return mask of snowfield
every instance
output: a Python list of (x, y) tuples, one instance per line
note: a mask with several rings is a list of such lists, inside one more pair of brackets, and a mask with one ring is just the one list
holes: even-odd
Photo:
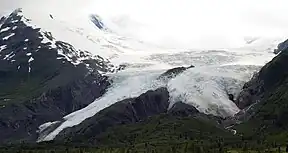
[[(25, 18), (29, 19), (29, 26), (41, 27), (41, 31), (50, 31), (54, 39), (51, 47), (55, 47), (53, 42), (56, 40), (67, 42), (77, 49), (89, 52), (93, 55), (98, 55), (108, 60), (115, 66), (122, 64), (127, 66), (125, 70), (118, 72), (105, 74), (114, 82), (105, 94), (86, 107), (70, 114), (66, 116), (60, 121), (53, 121), (44, 124), (39, 127), (40, 136), (37, 142), (53, 140), (64, 128), (72, 127), (79, 124), (86, 119), (91, 117), (105, 108), (119, 101), (127, 98), (136, 97), (149, 90), (154, 90), (160, 87), (167, 87), (170, 95), (170, 108), (176, 102), (180, 101), (194, 106), (200, 111), (207, 114), (211, 114), (224, 117), (232, 116), (239, 111), (236, 105), (229, 99), (228, 94), (233, 94), (236, 98), (244, 83), (249, 80), (256, 71), (267, 62), (274, 58), (273, 49), (284, 39), (280, 38), (271, 39), (258, 38), (240, 47), (220, 50), (209, 50), (177, 49), (178, 48), (169, 49), (149, 44), (144, 42), (118, 35), (107, 30), (103, 31), (99, 29), (89, 20), (89, 16), (76, 21), (66, 21), (62, 19), (58, 19), (56, 14), (51, 18), (49, 13), (45, 14), (44, 13), (35, 15), (34, 11), (23, 10)], [(160, 75), (169, 69), (181, 66), (189, 66), (193, 65), (196, 67), (187, 70), (181, 74), (170, 80), (165, 80), (157, 79)], [(45, 131), (52, 125), (54, 126), (61, 122), (52, 131), (41, 135), (41, 131)], [(29, 63), (33, 61), (33, 56), (29, 61)], [(6, 48), (1, 46), (0, 51)], [(45, 38), (45, 41), (52, 41)], [(7, 31), (4, 28), (3, 32)]]

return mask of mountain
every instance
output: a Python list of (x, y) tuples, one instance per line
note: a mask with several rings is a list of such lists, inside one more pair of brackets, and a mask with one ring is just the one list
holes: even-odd
[(3, 20), (0, 29), (0, 86), (0, 115), (0, 127), (1, 131), (0, 138), (1, 143), (28, 141), (35, 141), (37, 138), (37, 130), (40, 125), (46, 122), (59, 119), (65, 115), (82, 108), (86, 106), (98, 97), (102, 95), (110, 84), (107, 77), (99, 73), (109, 71), (109, 65), (101, 56), (93, 56), (89, 52), (78, 50), (68, 43), (61, 41), (57, 41), (50, 32), (33, 27), (30, 20), (23, 15), (20, 8)]
[(47, 146), (59, 144), (63, 146), (70, 145), (91, 145), (106, 149), (116, 148), (143, 149), (152, 148), (166, 152), (175, 152), (175, 146), (179, 149), (195, 148), (203, 152), (214, 151), (223, 152), (223, 147), (246, 147), (248, 142), (254, 142), (266, 138), (269, 143), (276, 137), (282, 144), (286, 133), (286, 91), (287, 71), (286, 67), (287, 49), (280, 44), (277, 48), (282, 48), (278, 55), (273, 54), (273, 50), (278, 39), (268, 40), (261, 38), (247, 38), (245, 46), (223, 50), (196, 50), (188, 49), (184, 50), (161, 48), (130, 38), (118, 35), (108, 28), (97, 15), (92, 15), (76, 20), (65, 20), (57, 14), (41, 13), (35, 15), (33, 11), (18, 9), (8, 16), (1, 18), (0, 27), (0, 144), (15, 144), (28, 143)]
[(248, 135), (247, 137), (249, 137), (262, 140), (275, 141), (280, 143), (284, 143), (287, 139), (287, 128), (288, 126), (286, 118), (287, 118), (287, 99), (287, 74), (288, 70), (286, 66), (287, 62), (288, 54), (288, 50), (284, 49), (270, 62), (265, 65), (252, 79), (252, 80), (245, 84), (244, 88), (236, 102), (237, 105), (242, 108), (245, 108), (245, 112), (240, 115), (243, 120), (244, 117), (245, 121), (236, 127), (242, 132)]

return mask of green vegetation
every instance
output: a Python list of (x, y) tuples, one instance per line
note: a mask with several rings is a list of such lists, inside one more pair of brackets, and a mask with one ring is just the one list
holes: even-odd
[(79, 138), (77, 142), (62, 143), (54, 142), (35, 144), (25, 144), (0, 147), (0, 153), (18, 153), (81, 153), (260, 153), (279, 153), (287, 151), (284, 143), (277, 143), (274, 141), (265, 141), (257, 143), (255, 140), (247, 139), (238, 135), (234, 135), (226, 130), (216, 126), (217, 123), (210, 120), (199, 115), (188, 117), (179, 117), (171, 115), (165, 115), (163, 114), (135, 124), (117, 126), (109, 129), (106, 132), (96, 136), (85, 142)]
[(234, 148), (226, 147), (210, 148), (204, 145), (190, 141), (192, 142), (188, 142), (179, 144), (169, 144), (156, 147), (150, 144), (144, 146), (124, 147), (115, 148), (109, 147), (88, 147), (82, 146), (78, 147), (72, 146), (40, 146), (42, 145), (34, 146), (8, 147), (0, 147), (0, 153), (286, 153), (286, 147), (282, 147), (263, 149), (262, 150), (258, 149), (255, 150), (247, 148), (248, 149), (242, 148)]
[(216, 126), (217, 123), (211, 119), (212, 120), (207, 119), (207, 120), (202, 119), (200, 115), (195, 116), (191, 117), (179, 117), (165, 114), (150, 118), (147, 120), (139, 123), (114, 127), (107, 130), (106, 132), (92, 138), (94, 143), (106, 146), (119, 146), (129, 144), (140, 144), (151, 143), (158, 146), (159, 145), (175, 143), (184, 143), (189, 140), (194, 141), (200, 141), (205, 144), (212, 143), (226, 139), (230, 141), (234, 140), (238, 137), (232, 135), (230, 132), (220, 128)]

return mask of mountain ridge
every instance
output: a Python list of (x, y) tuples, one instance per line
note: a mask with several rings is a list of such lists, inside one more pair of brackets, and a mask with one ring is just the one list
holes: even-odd
[(0, 102), (1, 106), (0, 113), (1, 131), (0, 142), (3, 143), (27, 141), (32, 142), (37, 139), (37, 127), (46, 122), (59, 119), (64, 115), (84, 107), (103, 94), (110, 84), (107, 77), (100, 74), (99, 72), (105, 72), (109, 71), (109, 64), (101, 57), (94, 58), (90, 53), (77, 50), (71, 45), (65, 42), (59, 41), (55, 41), (52, 34), (30, 25), (30, 19), (23, 17), (21, 9), (17, 9), (5, 19), (0, 28), (0, 44), (1, 48), (0, 55), (0, 85), (1, 89)]

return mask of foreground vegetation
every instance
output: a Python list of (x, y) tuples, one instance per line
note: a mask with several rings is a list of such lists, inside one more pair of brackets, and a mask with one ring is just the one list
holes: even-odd
[(99, 148), (90, 146), (91, 147), (85, 146), (77, 146), (79, 147), (68, 145), (64, 146), (56, 145), (36, 145), (14, 146), (8, 146), (0, 148), (0, 153), (285, 153), (287, 148), (283, 146), (284, 147), (268, 148), (234, 148), (226, 146), (222, 146), (214, 147), (199, 143), (191, 141), (188, 141), (184, 143), (175, 144), (177, 143), (170, 144), (156, 145), (152, 144), (131, 146), (115, 148), (111, 147), (103, 147)]
[(234, 135), (230, 132), (214, 125), (217, 124), (212, 122), (207, 118), (203, 119), (201, 115), (186, 117), (179, 117), (171, 115), (160, 115), (139, 123), (128, 125), (117, 126), (109, 129), (105, 133), (96, 136), (84, 143), (85, 137), (80, 137), (76, 140), (65, 144), (56, 142), (33, 144), (9, 145), (0, 147), (0, 153), (267, 153), (279, 153), (286, 152), (286, 147), (284, 139), (282, 143), (271, 141), (259, 141), (259, 139), (252, 139), (249, 137)]

